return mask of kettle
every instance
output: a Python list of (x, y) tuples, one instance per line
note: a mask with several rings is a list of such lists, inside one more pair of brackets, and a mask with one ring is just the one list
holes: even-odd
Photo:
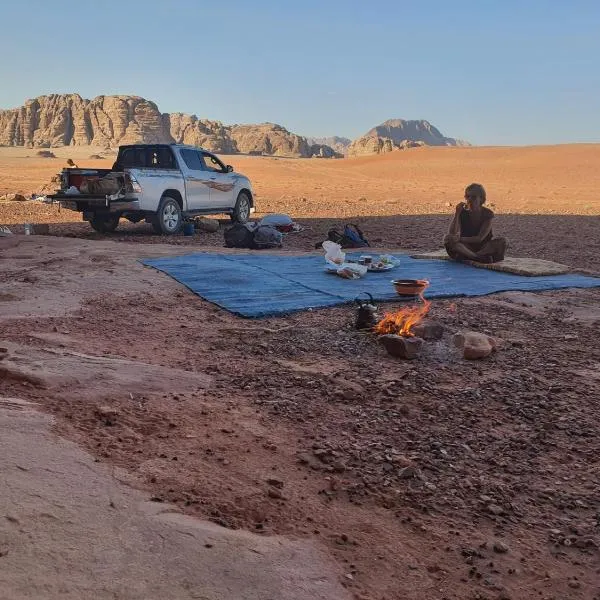
[(355, 329), (360, 330), (369, 330), (374, 328), (380, 320), (377, 312), (377, 308), (374, 303), (374, 299), (370, 293), (364, 292), (365, 295), (369, 296), (369, 300), (362, 300), (357, 297), (355, 301), (357, 302), (358, 306), (355, 324)]

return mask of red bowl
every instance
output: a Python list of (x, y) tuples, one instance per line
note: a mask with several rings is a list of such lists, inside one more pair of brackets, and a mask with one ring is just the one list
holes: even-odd
[(425, 280), (400, 279), (392, 281), (392, 283), (398, 295), (405, 296), (417, 296), (423, 293), (425, 289), (429, 286), (429, 281)]

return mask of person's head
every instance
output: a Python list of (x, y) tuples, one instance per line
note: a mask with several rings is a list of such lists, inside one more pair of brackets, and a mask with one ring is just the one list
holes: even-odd
[(74, 161), (70, 158), (67, 159), (67, 164), (69, 167), (73, 167), (75, 165)]
[(481, 184), (473, 183), (466, 187), (464, 197), (469, 209), (471, 210), (474, 209), (476, 210), (482, 206), (486, 201), (486, 193), (484, 188)]

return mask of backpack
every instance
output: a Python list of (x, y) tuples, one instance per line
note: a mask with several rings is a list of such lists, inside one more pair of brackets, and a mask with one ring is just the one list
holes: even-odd
[[(366, 247), (370, 246), (369, 242), (365, 238), (360, 228), (354, 224), (345, 224), (343, 233), (340, 233), (336, 228), (329, 230), (327, 239), (338, 244), (344, 249)], [(318, 248), (321, 246), (321, 242), (314, 247)]]
[(279, 230), (272, 226), (268, 225), (259, 225), (254, 233), (253, 244), (255, 249), (277, 248), (282, 246), (283, 235)]
[(224, 233), (225, 246), (231, 248), (254, 248), (253, 239), (254, 241), (254, 225), (249, 226), (245, 224), (237, 223), (225, 230)]

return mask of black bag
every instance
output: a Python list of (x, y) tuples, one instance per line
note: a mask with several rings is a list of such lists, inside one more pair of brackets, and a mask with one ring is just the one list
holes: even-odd
[(272, 226), (268, 225), (259, 225), (253, 233), (253, 248), (259, 249), (278, 248), (282, 246), (283, 235), (279, 230)]
[[(367, 247), (370, 245), (360, 228), (355, 224), (346, 224), (344, 227), (344, 232), (340, 233), (337, 229), (334, 228), (328, 231), (328, 240), (338, 244), (344, 249)], [(323, 242), (316, 244), (315, 248), (320, 248), (322, 243)]]
[(237, 223), (225, 230), (224, 234), (225, 246), (231, 248), (254, 248), (254, 226), (246, 224)]

